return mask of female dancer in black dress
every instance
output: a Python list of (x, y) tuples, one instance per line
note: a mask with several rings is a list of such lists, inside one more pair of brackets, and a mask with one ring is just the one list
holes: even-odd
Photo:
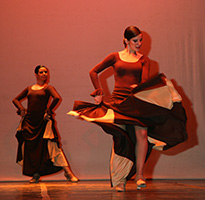
[[(30, 183), (38, 183), (40, 176), (52, 174), (61, 170), (64, 169), (67, 180), (73, 182), (77, 182), (78, 180), (72, 172), (70, 168), (66, 158), (61, 148), (60, 139), (55, 127), (55, 122), (53, 118), (53, 110), (61, 98), (53, 86), (47, 84), (48, 76), (48, 69), (44, 66), (40, 65), (35, 68), (35, 74), (37, 81), (36, 85), (29, 86), (26, 88), (16, 97), (13, 100), (14, 105), (18, 108), (17, 112), (22, 118), (21, 122), (17, 130), (16, 136), (18, 140), (18, 144), (17, 163), (21, 164), (23, 168), (23, 174), (27, 176), (32, 176)], [(27, 99), (28, 103), (27, 109), (25, 109), (21, 103), (21, 101)], [(50, 102), (51, 98), (53, 100)]]
[[(105, 132), (112, 135), (114, 143), (110, 164), (111, 184), (115, 187), (117, 191), (125, 191), (126, 181), (136, 173), (135, 181), (139, 190), (142, 187), (146, 187), (146, 183), (143, 174), (144, 164), (150, 153), (152, 148), (160, 150), (164, 150), (184, 141), (187, 137), (185, 125), (186, 121), (186, 116), (183, 108), (181, 104), (181, 97), (174, 88), (171, 82), (162, 73), (153, 79), (149, 79), (149, 71), (150, 63), (149, 58), (139, 52), (143, 40), (143, 36), (140, 30), (134, 26), (128, 26), (124, 33), (124, 40), (125, 48), (123, 51), (112, 53), (90, 71), (90, 76), (96, 91), (90, 94), (95, 98), (95, 104), (91, 104), (86, 102), (76, 101), (73, 110), (67, 114), (78, 116), (83, 119), (97, 124), (102, 127)], [(115, 87), (110, 102), (108, 103), (103, 102), (103, 91), (99, 83), (98, 74), (110, 66), (114, 69)]]

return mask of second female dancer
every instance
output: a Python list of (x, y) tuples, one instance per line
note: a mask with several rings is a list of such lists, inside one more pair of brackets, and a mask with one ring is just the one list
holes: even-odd
[[(78, 182), (78, 178), (74, 175), (70, 168), (69, 164), (65, 156), (61, 147), (59, 135), (55, 126), (54, 114), (53, 111), (60, 100), (60, 96), (54, 87), (48, 84), (49, 75), (48, 68), (42, 65), (38, 65), (34, 70), (36, 78), (36, 84), (27, 87), (16, 97), (13, 100), (14, 105), (18, 108), (17, 112), (21, 117), (21, 122), (19, 127), (18, 127), (16, 136), (18, 141), (17, 163), (21, 165), (23, 174), (24, 175), (32, 177), (29, 183), (38, 183), (41, 176), (52, 174), (59, 171), (64, 170), (66, 179), (72, 182)], [(28, 105), (26, 110), (21, 102), (27, 98)]]

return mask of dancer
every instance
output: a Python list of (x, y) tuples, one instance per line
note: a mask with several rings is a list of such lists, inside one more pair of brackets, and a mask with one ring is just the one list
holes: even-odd
[[(35, 74), (37, 81), (37, 83), (24, 89), (17, 97), (13, 99), (13, 103), (18, 109), (17, 113), (22, 117), (21, 121), (17, 130), (16, 136), (18, 141), (17, 164), (18, 162), (23, 168), (23, 175), (29, 176), (33, 177), (32, 178), (29, 183), (38, 183), (41, 176), (52, 174), (57, 172), (63, 169), (65, 172), (64, 174), (67, 180), (73, 182), (78, 182), (78, 178), (73, 174), (61, 147), (60, 140), (58, 133), (55, 127), (55, 122), (53, 116), (53, 110), (56, 106), (61, 98), (53, 86), (48, 85), (48, 68), (44, 66), (40, 65), (35, 68)], [(24, 108), (21, 101), (27, 99), (28, 103), (27, 109)], [(53, 100), (50, 102), (51, 98)]]
[[(148, 57), (139, 53), (143, 40), (143, 36), (140, 30), (134, 26), (128, 26), (124, 32), (124, 43), (125, 47), (122, 51), (109, 54), (103, 61), (98, 64), (90, 71), (90, 75), (95, 91), (91, 94), (95, 99), (95, 104), (80, 101), (76, 101), (73, 110), (67, 114), (78, 116), (83, 119), (97, 124), (102, 127), (105, 132), (112, 135), (114, 143), (110, 163), (111, 182), (117, 191), (125, 191), (126, 181), (132, 177), (136, 173), (135, 181), (138, 189), (146, 186), (145, 178), (143, 173), (144, 169), (144, 163), (149, 156), (152, 148), (160, 150), (165, 150), (187, 139), (187, 135), (185, 126), (186, 122), (186, 115), (181, 103), (181, 97), (174, 88), (171, 82), (163, 74), (159, 74), (156, 78), (149, 79), (149, 72), (150, 62)], [(108, 67), (114, 68), (115, 87), (109, 103), (103, 102), (103, 92), (97, 75)]]

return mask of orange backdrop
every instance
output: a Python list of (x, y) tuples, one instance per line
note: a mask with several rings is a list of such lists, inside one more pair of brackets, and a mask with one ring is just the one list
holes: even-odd
[[(205, 152), (204, 145), (205, 141), (204, 132), (205, 112), (204, 105), (205, 99), (204, 82), (205, 72), (204, 68), (205, 60), (204, 46), (205, 24), (204, 0), (198, 0), (142, 0), (99, 0), (17, 0), (5, 0), (0, 2), (0, 65), (1, 71), (0, 75), (1, 93), (0, 103), (1, 137), (0, 143), (1, 147), (0, 156), (0, 180), (27, 180), (28, 178), (21, 175), (21, 167), (15, 164), (17, 144), (15, 137), (15, 130), (20, 119), (16, 114), (16, 110), (10, 101), (27, 86), (36, 83), (33, 71), (35, 66), (39, 64), (47, 65), (51, 73), (50, 84), (54, 86), (60, 94), (63, 100), (56, 112), (57, 127), (61, 135), (64, 150), (73, 170), (80, 179), (109, 179), (109, 160), (112, 144), (112, 138), (95, 125), (66, 116), (67, 111), (71, 110), (74, 100), (94, 101), (89, 95), (94, 89), (88, 75), (89, 70), (111, 52), (123, 50), (122, 42), (124, 29), (130, 25), (137, 25), (144, 33), (144, 45), (141, 51), (151, 59), (151, 75), (161, 72), (171, 79), (184, 99), (183, 104), (187, 111), (188, 121), (187, 127), (189, 136), (188, 141), (170, 150), (163, 152), (154, 151), (146, 165), (146, 178), (205, 178)], [(113, 87), (112, 69), (109, 69), (100, 75), (102, 86), (106, 92), (106, 100), (108, 99)], [(64, 179), (63, 174), (47, 177), (47, 179)]]

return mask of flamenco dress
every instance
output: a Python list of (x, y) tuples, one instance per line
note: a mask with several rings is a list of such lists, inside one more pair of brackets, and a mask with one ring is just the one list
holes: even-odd
[[(128, 180), (136, 174), (136, 160), (135, 147), (137, 144), (135, 133), (135, 128), (146, 128), (148, 133), (148, 149), (146, 159), (147, 160), (153, 148), (154, 149), (161, 150), (166, 150), (177, 145), (187, 139), (186, 124), (186, 114), (181, 102), (182, 98), (181, 97), (174, 87), (171, 81), (166, 78), (164, 74), (160, 74), (155, 77), (141, 84), (134, 88), (128, 87), (115, 87), (109, 103), (102, 102), (98, 105), (82, 101), (75, 101), (72, 112), (71, 110), (68, 114), (99, 125), (106, 133), (112, 135), (113, 139), (113, 147), (110, 162), (110, 172), (111, 186), (116, 186), (123, 180)], [(118, 77), (117, 63), (119, 61), (119, 56), (114, 53), (109, 56), (95, 68), (98, 72), (107, 65), (112, 65), (114, 68)], [(101, 89), (96, 89), (91, 95), (95, 96), (101, 94)], [(138, 63), (143, 67), (146, 58), (142, 58)], [(113, 63), (109, 63), (111, 59)]]
[[(23, 109), (22, 105), (18, 102), (27, 97), (28, 103), (27, 109), (25, 117), (21, 121), (17, 130), (16, 137), (18, 141), (18, 145), (17, 156), (16, 162), (22, 166), (22, 173), (27, 176), (32, 176), (37, 173), (41, 176), (52, 174), (58, 172), (62, 170), (64, 166), (68, 166), (68, 163), (61, 147), (60, 140), (60, 136), (59, 136), (55, 126), (55, 121), (52, 116), (49, 121), (44, 120), (44, 114), (49, 111), (52, 112), (52, 110), (58, 102), (60, 98), (54, 87), (49, 85), (39, 90), (33, 90), (30, 86), (25, 89), (15, 98), (14, 103), (18, 108), (18, 112)], [(49, 108), (47, 106), (49, 101), (52, 96), (53, 100)]]

